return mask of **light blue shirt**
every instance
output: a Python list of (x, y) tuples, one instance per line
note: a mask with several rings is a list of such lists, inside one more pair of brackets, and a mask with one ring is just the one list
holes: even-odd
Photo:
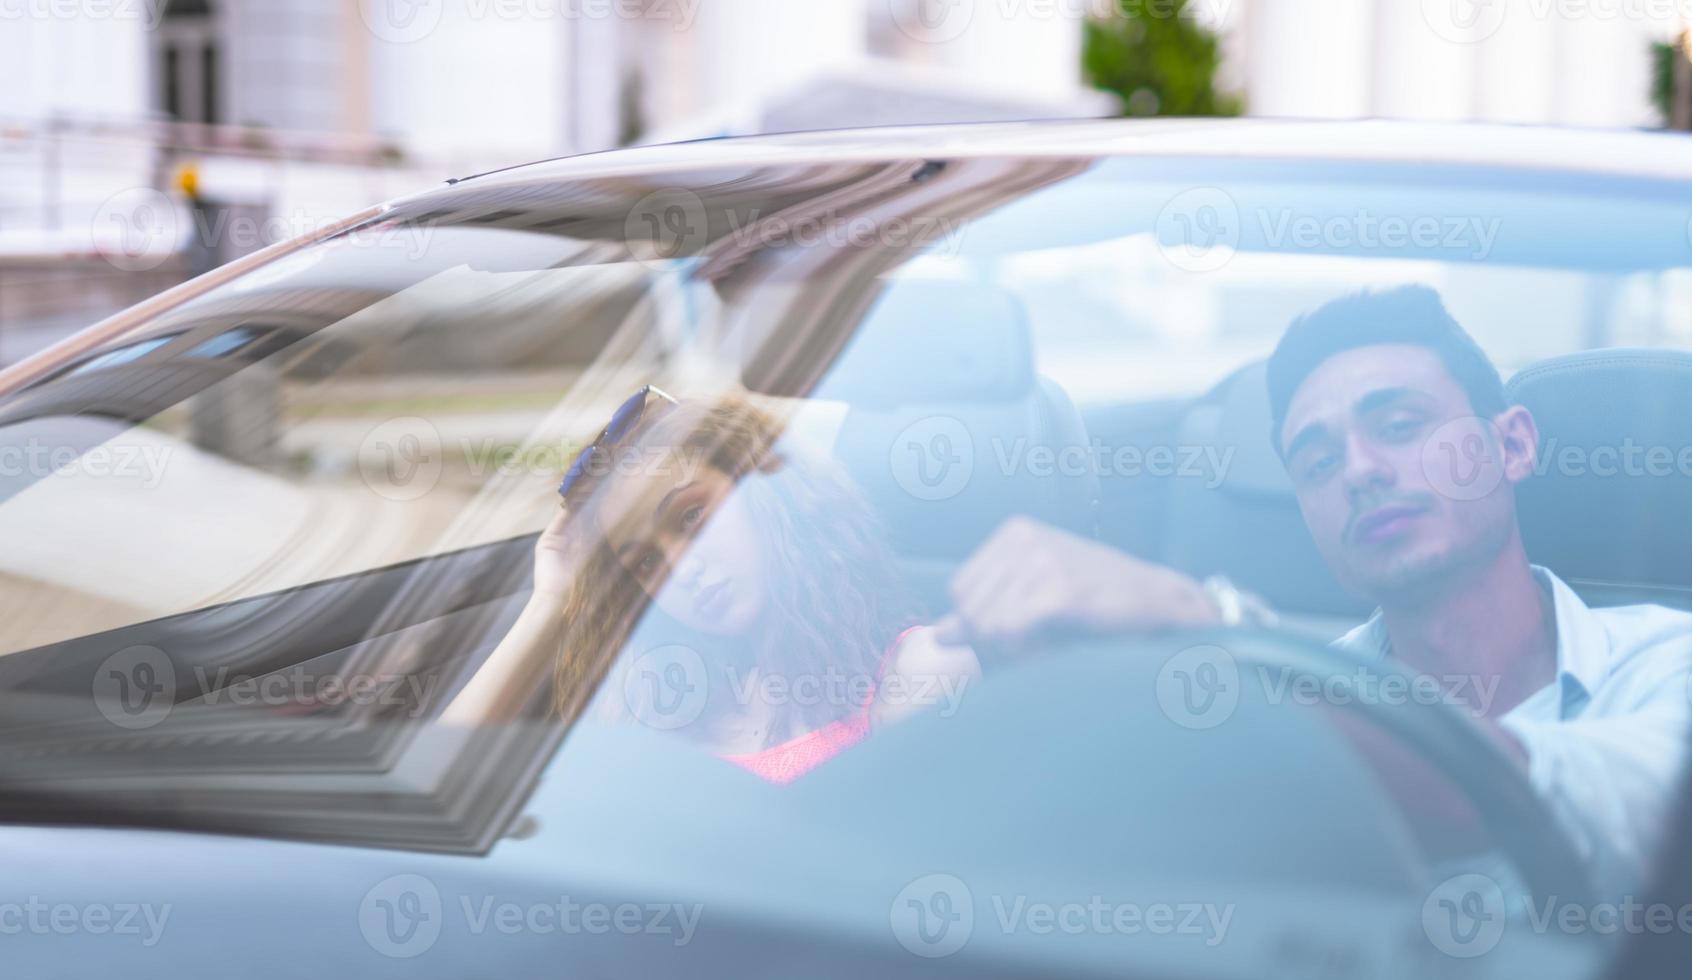
[[(1557, 678), (1501, 717), (1497, 722), (1526, 748), (1531, 783), (1556, 814), (1591, 867), (1600, 890), (1613, 895), (1629, 894), (1643, 881), (1672, 818), (1692, 730), (1692, 614), (1649, 604), (1592, 609), (1551, 571), (1535, 565), (1532, 570), (1553, 597), (1557, 632)], [(1379, 611), (1368, 621), (1334, 642), (1335, 649), (1373, 659), (1388, 656), (1391, 646)]]

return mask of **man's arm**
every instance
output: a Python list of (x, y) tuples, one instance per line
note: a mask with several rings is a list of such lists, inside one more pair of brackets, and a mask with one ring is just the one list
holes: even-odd
[(1075, 629), (1100, 633), (1142, 633), (1177, 627), (1216, 625), (1220, 621), (1218, 609), (1200, 583), (1174, 569), (1139, 560), (1107, 546), (1025, 518), (1014, 518), (1002, 525), (967, 561), (949, 587), (954, 611), (937, 626), (941, 642), (1017, 650), (1049, 629)]
[(1687, 757), (1687, 740), (1692, 731), (1692, 712), (1688, 711), (1686, 672), (1664, 682), (1636, 708), (1624, 714), (1560, 721), (1531, 720), (1506, 715), (1498, 725), (1521, 746), (1531, 784), (1557, 815), (1579, 851), (1590, 862), (1601, 891), (1620, 895), (1640, 886), (1666, 832)]

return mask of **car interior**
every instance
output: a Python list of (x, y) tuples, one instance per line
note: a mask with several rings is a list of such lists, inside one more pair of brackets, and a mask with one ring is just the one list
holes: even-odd
[[(883, 293), (810, 397), (846, 408), (831, 452), (883, 521), (909, 578), (933, 611), (947, 609), (946, 585), (954, 569), (1004, 521), (1019, 514), (1082, 534), (1095, 534), (1102, 489), (1091, 472), (1037, 478), (1024, 470), (1006, 472), (993, 461), (990, 446), (1087, 447), (1086, 424), (1065, 392), (1055, 382), (1036, 373), (1033, 348), (1024, 313), (1014, 297), (973, 284), (942, 282), (899, 283)], [(899, 451), (898, 435), (917, 423), (937, 417), (955, 421), (973, 448), (970, 477), (957, 493), (925, 500), (900, 483), (890, 454)]]
[[(1540, 424), (1543, 452), (1553, 456), (1553, 465), (1521, 487), (1518, 499), (1525, 542), (1533, 559), (1557, 570), (1594, 605), (1653, 603), (1685, 609), (1692, 608), (1692, 564), (1683, 559), (1692, 535), (1684, 502), (1692, 491), (1692, 475), (1676, 465), (1671, 472), (1628, 476), (1600, 472), (1599, 447), (1662, 447), (1680, 458), (1692, 441), (1692, 354), (1682, 351), (1606, 349), (1564, 355), (1535, 363), (1509, 379), (1506, 393), (1532, 411)], [(1570, 446), (1580, 448), (1593, 465), (1577, 470), (1555, 465), (1555, 454)]]
[[(979, 279), (919, 275), (889, 268), (865, 278), (838, 324), (834, 356), (798, 389), (766, 371), (765, 350), (739, 351), (739, 386), (793, 408), (792, 438), (837, 462), (878, 513), (909, 580), (934, 616), (946, 612), (948, 579), (998, 525), (1025, 515), (1200, 577), (1222, 574), (1273, 604), (1287, 629), (1320, 644), (1359, 622), (1370, 610), (1338, 586), (1315, 551), (1270, 436), (1262, 359), (1235, 365), (1192, 398), (1120, 390), (1106, 397), (1067, 392), (1043, 358), (1029, 306), (1019, 295)], [(184, 678), (177, 702), (213, 703), (217, 679), (401, 660), (414, 672), (461, 664), (458, 678), (434, 693), (448, 698), (517, 618), (527, 589), (533, 532), (433, 552), (423, 557), (95, 632), (0, 657), (0, 697), (15, 706), (0, 764), (36, 774), (79, 743), (89, 776), (120, 774), (125, 763), (95, 751), (111, 739), (80, 696), (112, 649), (164, 647)], [(1692, 531), (1683, 512), (1692, 477), (1624, 478), (1551, 467), (1521, 489), (1521, 518), (1531, 557), (1551, 567), (1595, 604), (1658, 602), (1692, 609)], [(377, 333), (365, 351), (336, 336), (332, 317), (250, 326), (235, 315), (166, 328), (152, 347), (120, 346), (69, 365), (0, 407), (0, 424), (71, 410), (135, 423), (266, 356), (296, 357), (301, 373), (323, 375), (382, 346), (474, 325), (440, 312), (412, 332)], [(1692, 353), (1605, 348), (1555, 357), (1514, 372), (1509, 393), (1535, 412), (1546, 449), (1640, 444), (1680, 453), (1692, 446)], [(384, 784), (381, 798), (306, 822), (274, 804), (217, 814), (222, 829), (476, 854), (492, 846), (514, 805), (477, 808), (465, 801), (522, 785), (530, 770), (491, 784), (466, 778), (411, 796)], [(373, 723), (335, 741), (289, 740), (309, 719), (279, 719), (248, 712), (233, 732), (183, 714), (135, 744), (181, 773), (203, 766), (208, 743), (229, 750), (213, 768), (232, 773), (285, 759), (296, 769), (332, 762), (366, 774), (389, 769), (418, 725)], [(1039, 474), (1005, 459), (1040, 448), (1058, 459), (1099, 446), (1215, 449), (1230, 462), (1212, 479), (1078, 470)], [(451, 356), (489, 361), (538, 356), (495, 335), (462, 330)], [(141, 793), (103, 802), (103, 814), (168, 824), (175, 801)], [(566, 339), (553, 322), (546, 337), (587, 359), (618, 341), (613, 330), (597, 324)], [(945, 459), (970, 468), (968, 479), (947, 492), (921, 493), (931, 475), (925, 467)], [(1270, 757), (1244, 724), (1229, 738), (1230, 751), (1260, 754), (1265, 775), (1297, 762)], [(818, 799), (873, 778), (847, 755)], [(1415, 736), (1454, 759), (1481, 754), (1473, 745), (1432, 730)], [(636, 304), (625, 295), (647, 281), (630, 275), (596, 301), (623, 315)], [(643, 645), (676, 639), (678, 626), (655, 613), (641, 627)], [(868, 754), (898, 753), (914, 739), (967, 737), (920, 726)], [(1101, 738), (1141, 738), (1140, 720), (1092, 721)], [(1307, 758), (1355, 774), (1355, 759), (1313, 741)], [(402, 799), (414, 820), (404, 835), (387, 832), (382, 819)], [(524, 704), (528, 719), (546, 714), (544, 683)], [(525, 736), (530, 751), (555, 748), (560, 732)], [(976, 769), (960, 769), (957, 801), (972, 799), (962, 784), (989, 778)], [(939, 807), (939, 789), (910, 786), (911, 799)], [(36, 703), (43, 696), (85, 709), (83, 718)], [(502, 293), (539, 309), (556, 294)], [(1389, 861), (1371, 872), (1392, 881), (1405, 870)], [(1320, 855), (1282, 855), (1308, 872)], [(1198, 765), (1189, 745), (1164, 761)], [(1125, 682), (1095, 679), (1099, 698)], [(1379, 801), (1348, 799), (1361, 815)]]
[[(1014, 515), (1030, 516), (1202, 578), (1220, 573), (1284, 611), (1289, 625), (1329, 639), (1368, 615), (1368, 606), (1335, 583), (1305, 529), (1285, 470), (1269, 440), (1269, 409), (1262, 361), (1241, 366), (1189, 404), (1122, 400), (1077, 406), (1054, 380), (1037, 373), (1025, 314), (1013, 296), (972, 283), (918, 281), (892, 283), (811, 397), (848, 406), (831, 451), (878, 510), (902, 552), (907, 571), (934, 609), (946, 609), (945, 581), (995, 526)], [(1692, 475), (1679, 468), (1663, 476), (1603, 472), (1600, 453), (1593, 468), (1565, 468), (1548, 459), (1520, 491), (1520, 517), (1530, 558), (1553, 569), (1596, 606), (1648, 602), (1692, 609), (1692, 566), (1661, 546), (1664, 538), (1692, 543), (1680, 501), (1692, 494)], [(1507, 393), (1535, 413), (1544, 454), (1633, 444), (1681, 454), (1692, 442), (1692, 354), (1666, 350), (1606, 349), (1559, 356), (1529, 366), (1509, 379)], [(1095, 442), (1108, 446), (1218, 447), (1233, 453), (1216, 487), (1190, 479), (1069, 471), (1036, 478), (993, 457), (1022, 442), (1058, 453)], [(918, 421), (937, 417), (957, 420), (973, 442), (974, 473), (957, 495), (927, 501), (900, 485), (888, 460), (899, 434)]]

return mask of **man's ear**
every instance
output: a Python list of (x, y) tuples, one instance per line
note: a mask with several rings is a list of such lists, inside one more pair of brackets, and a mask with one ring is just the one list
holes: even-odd
[(1492, 420), (1500, 439), (1500, 450), (1505, 476), (1512, 484), (1520, 482), (1535, 474), (1539, 436), (1536, 423), (1530, 411), (1522, 405), (1512, 405), (1496, 416)]

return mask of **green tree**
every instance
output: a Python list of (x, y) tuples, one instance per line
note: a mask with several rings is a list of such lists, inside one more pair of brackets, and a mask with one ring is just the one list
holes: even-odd
[(1692, 129), (1692, 64), (1688, 60), (1687, 38), (1683, 36), (1673, 42), (1652, 43), (1653, 62), (1652, 101), (1661, 114), (1664, 127), (1683, 131)]
[(1082, 68), (1089, 85), (1118, 94), (1127, 116), (1238, 116), (1243, 108), (1240, 98), (1218, 91), (1213, 80), (1222, 59), (1218, 35), (1196, 22), (1187, 10), (1192, 0), (1119, 0), (1114, 16), (1090, 19), (1085, 26)]
[(1679, 53), (1678, 45), (1658, 42), (1652, 44), (1653, 75), (1652, 80), (1652, 102), (1660, 113), (1665, 125), (1671, 124), (1673, 117), (1674, 86), (1674, 62)]

